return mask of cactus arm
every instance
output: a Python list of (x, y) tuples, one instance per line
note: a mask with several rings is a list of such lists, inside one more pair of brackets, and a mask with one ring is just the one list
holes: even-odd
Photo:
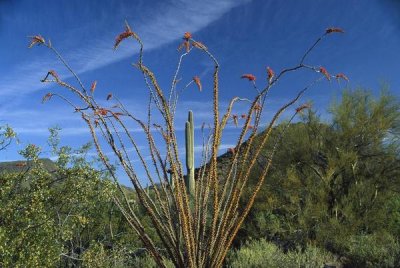
[(194, 133), (193, 112), (189, 110), (188, 119), (188, 120), (185, 125), (185, 130), (186, 160), (187, 174), (185, 178), (185, 182), (187, 189), (188, 193), (192, 196), (194, 196), (195, 192), (194, 166)]

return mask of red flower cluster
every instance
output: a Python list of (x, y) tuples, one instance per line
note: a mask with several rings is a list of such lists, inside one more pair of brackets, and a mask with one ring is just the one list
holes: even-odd
[(126, 26), (126, 30), (122, 33), (117, 36), (115, 41), (114, 48), (115, 50), (123, 40), (131, 36), (134, 36), (134, 34), (128, 26)]
[(178, 51), (182, 49), (182, 47), (185, 47), (186, 52), (189, 52), (190, 48), (190, 44), (189, 40), (193, 37), (192, 36), (190, 32), (185, 32), (183, 38), (184, 41), (183, 42), (178, 48)]
[(244, 74), (240, 77), (246, 79), (248, 79), (250, 81), (255, 81), (256, 79), (256, 77), (254, 75), (250, 74)]
[(326, 34), (335, 33), (344, 33), (344, 30), (340, 28), (334, 27), (330, 27), (332, 28), (327, 28), (326, 30)]
[(344, 74), (342, 73), (340, 73), (335, 76), (335, 77), (338, 81), (340, 78), (345, 80), (348, 81), (349, 81), (348, 77)]
[(272, 82), (271, 81), (275, 74), (273, 70), (268, 66), (267, 68), (268, 80), (268, 81)]
[(37, 44), (40, 45), (40, 44), (44, 44), (45, 42), (44, 38), (40, 35), (37, 35), (29, 37), (31, 38), (31, 41), (28, 47), (29, 48), (30, 48)]
[(193, 79), (194, 82), (197, 86), (200, 92), (202, 91), (202, 87), (200, 79), (198, 76), (194, 76)]
[(97, 115), (105, 116), (110, 111), (104, 108), (100, 108), (96, 110), (95, 113)]
[(50, 100), (53, 95), (52, 93), (47, 93), (42, 99), (42, 103), (46, 102), (46, 101)]
[(184, 40), (189, 41), (190, 38), (191, 40), (192, 36), (190, 32), (185, 32), (184, 35), (183, 39), (186, 39)]
[(190, 48), (191, 45), (196, 48), (203, 50), (207, 50), (207, 47), (202, 43), (201, 42), (192, 40), (192, 34), (189, 32), (185, 32), (183, 38), (183, 42), (179, 45), (178, 50), (179, 51), (184, 47), (186, 52), (189, 52)]
[(97, 85), (97, 81), (93, 81), (93, 84), (92, 82), (90, 90), (92, 94), (93, 94)]
[(307, 109), (311, 108), (311, 104), (307, 103), (305, 104), (304, 104), (300, 106), (297, 108), (296, 109), (296, 113), (298, 113), (305, 109)]
[(320, 71), (326, 78), (326, 79), (330, 81), (331, 77), (330, 75), (324, 67), (320, 67), (319, 69), (319, 73)]

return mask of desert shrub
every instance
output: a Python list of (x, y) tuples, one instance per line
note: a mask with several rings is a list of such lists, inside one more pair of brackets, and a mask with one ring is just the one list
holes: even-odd
[[(347, 245), (349, 237), (364, 233), (386, 232), (395, 237), (400, 237), (400, 201), (399, 194), (400, 184), (398, 179), (400, 175), (400, 147), (399, 138), (400, 100), (383, 88), (380, 96), (376, 96), (366, 89), (345, 90), (331, 108), (332, 118), (327, 123), (313, 111), (303, 114), (303, 121), (290, 126), (275, 157), (275, 164), (269, 174), (269, 179), (260, 191), (249, 216), (252, 220), (246, 222), (236, 242), (240, 245), (249, 237), (263, 237), (278, 243), (286, 250), (299, 246), (303, 248), (310, 243), (338, 254), (346, 255), (348, 251)], [(256, 182), (260, 173), (256, 170), (250, 180)], [(259, 161), (261, 168), (266, 162), (265, 157)], [(282, 126), (278, 125), (274, 130), (279, 134)]]
[(52, 180), (51, 176), (38, 165), (33, 165), (29, 172), (8, 174), (4, 173), (0, 174), (0, 238), (0, 267), (51, 267), (58, 261), (62, 246), (58, 239), (58, 225), (54, 218), (48, 213), (49, 205), (50, 190), (47, 186)]
[(66, 147), (58, 148), (55, 143), (55, 155), (59, 161), (53, 162), (48, 159), (38, 159), (42, 149), (32, 144), (19, 152), (25, 161), (2, 163), (0, 169), (0, 267), (68, 267), (80, 265), (83, 251), (91, 247), (91, 241), (101, 241), (111, 247), (128, 243), (130, 247), (135, 246), (134, 241), (126, 239), (129, 230), (119, 211), (113, 207), (111, 197), (116, 187), (99, 171), (90, 167), (88, 162), (83, 159), (78, 159), (76, 152)]
[(386, 206), (386, 210), (388, 215), (390, 215), (387, 220), (387, 228), (390, 233), (394, 236), (396, 237), (400, 237), (400, 194), (396, 194), (387, 199)]
[(303, 251), (299, 250), (301, 249), (290, 251), (284, 255), (281, 261), (282, 267), (302, 267), (306, 268), (319, 267), (323, 267), (324, 264), (337, 264), (338, 262), (335, 256), (331, 253), (323, 249), (313, 246), (309, 246)]
[[(130, 267), (137, 267), (150, 268), (154, 268), (158, 267), (156, 263), (152, 257), (148, 254), (144, 255), (146, 256), (135, 258)], [(175, 267), (173, 263), (169, 260), (167, 259), (163, 259), (165, 267), (170, 268), (171, 268)]]
[(399, 259), (400, 247), (398, 241), (391, 235), (387, 233), (373, 233), (375, 234), (355, 235), (350, 237), (345, 246), (347, 251), (344, 255), (346, 256), (346, 261), (345, 263), (346, 267), (398, 267), (399, 263)]
[(278, 247), (274, 244), (263, 239), (256, 241), (251, 241), (238, 250), (231, 252), (227, 259), (227, 267), (269, 267), (273, 268), (284, 267), (302, 267), (306, 268), (321, 267), (325, 264), (330, 263), (336, 263), (337, 261), (333, 255), (325, 250), (313, 246), (309, 246), (304, 250), (298, 249), (285, 253)]
[(231, 251), (227, 258), (228, 267), (279, 267), (278, 265), (280, 256), (284, 253), (274, 244), (262, 239), (261, 240), (257, 240), (246, 243), (243, 247), (237, 250)]
[[(148, 254), (144, 254), (135, 256), (135, 254), (123, 247), (118, 248), (106, 249), (103, 243), (93, 241), (90, 247), (84, 252), (82, 262), (82, 267), (89, 268), (114, 268), (133, 267), (150, 268), (157, 267), (156, 263)], [(164, 263), (166, 267), (174, 267), (172, 263), (166, 259), (164, 259)]]

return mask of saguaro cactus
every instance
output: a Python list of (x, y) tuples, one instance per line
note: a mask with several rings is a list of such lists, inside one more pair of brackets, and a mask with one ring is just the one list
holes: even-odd
[(185, 178), (185, 183), (188, 193), (192, 196), (194, 196), (195, 192), (194, 166), (194, 129), (193, 116), (193, 112), (190, 110), (188, 114), (188, 120), (185, 125), (185, 132), (186, 154), (186, 160), (187, 174)]

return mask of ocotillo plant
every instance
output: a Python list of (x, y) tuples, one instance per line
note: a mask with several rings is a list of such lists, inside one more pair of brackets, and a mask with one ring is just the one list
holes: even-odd
[[(97, 151), (104, 164), (109, 170), (116, 182), (119, 182), (109, 159), (103, 151), (107, 144), (112, 150), (135, 189), (138, 201), (146, 212), (161, 242), (167, 257), (178, 267), (221, 267), (228, 251), (239, 229), (249, 212), (271, 166), (273, 156), (278, 147), (279, 140), (272, 141), (273, 147), (269, 154), (269, 158), (255, 184), (248, 184), (249, 176), (265, 146), (269, 142), (273, 127), (283, 112), (294, 105), (312, 85), (321, 80), (326, 79), (330, 81), (332, 77), (339, 79), (348, 79), (342, 74), (331, 76), (324, 67), (308, 65), (305, 61), (314, 48), (327, 36), (332, 33), (344, 33), (340, 28), (329, 28), (316, 40), (304, 54), (297, 65), (282, 70), (276, 75), (271, 68), (267, 66), (265, 83), (260, 89), (256, 83), (256, 77), (251, 74), (245, 74), (241, 77), (251, 82), (256, 94), (252, 99), (236, 97), (231, 100), (225, 113), (221, 117), (219, 103), (219, 63), (205, 45), (193, 39), (191, 33), (185, 33), (180, 48), (185, 48), (180, 58), (169, 91), (165, 92), (159, 84), (155, 75), (143, 62), (143, 43), (137, 34), (126, 23), (126, 30), (116, 37), (114, 49), (126, 38), (131, 38), (138, 42), (140, 46), (138, 61), (135, 65), (143, 75), (149, 94), (148, 116), (144, 119), (140, 119), (130, 113), (118, 99), (114, 98), (115, 104), (109, 107), (100, 106), (94, 96), (97, 83), (93, 82), (88, 90), (53, 46), (40, 35), (33, 36), (30, 45), (42, 45), (54, 52), (76, 79), (77, 87), (63, 81), (54, 70), (49, 71), (41, 82), (54, 83), (66, 88), (74, 94), (75, 98), (67, 97), (58, 93), (45, 94), (44, 101), (56, 95), (71, 105), (87, 124)], [(199, 170), (193, 175), (193, 160), (189, 161), (188, 180), (186, 184), (175, 128), (175, 113), (178, 101), (177, 79), (183, 59), (194, 49), (198, 49), (213, 62), (214, 68), (212, 76), (213, 114), (213, 124), (210, 128), (210, 135), (203, 140), (202, 164)], [(260, 131), (264, 106), (269, 92), (285, 75), (301, 69), (317, 73), (318, 77), (308, 85), (301, 87), (296, 95), (274, 113), (270, 122)], [(243, 122), (235, 147), (230, 149), (231, 156), (228, 168), (222, 171), (217, 164), (217, 158), (224, 129), (228, 123), (238, 124), (238, 116), (232, 112), (235, 104), (240, 101), (248, 102), (248, 112), (241, 116)], [(154, 244), (121, 187), (121, 194), (114, 197), (115, 202), (152, 256), (159, 267), (165, 267), (160, 249)], [(148, 148), (138, 146), (137, 137), (140, 133), (132, 133), (127, 125), (133, 122), (141, 128), (148, 142)], [(145, 191), (137, 172), (137, 159), (145, 172), (145, 181), (150, 183), (154, 191), (151, 195)], [(291, 119), (309, 105), (301, 105), (295, 109), (286, 127), (290, 126)], [(162, 116), (162, 123), (154, 123), (151, 115), (156, 111)], [(194, 76), (187, 86), (193, 83), (202, 89), (199, 76)], [(250, 193), (250, 197), (239, 206), (244, 189)], [(196, 183), (193, 200), (191, 195), (194, 175)], [(193, 137), (187, 140), (188, 144), (193, 145)], [(149, 162), (145, 156), (147, 148), (150, 158)], [(160, 133), (161, 141), (155, 138), (156, 133)], [(191, 134), (194, 127), (189, 123), (189, 127)], [(154, 104), (155, 111), (151, 109)]]
[(185, 178), (185, 183), (187, 188), (187, 192), (193, 197), (195, 194), (195, 181), (194, 168), (195, 170), (194, 163), (194, 129), (193, 112), (189, 110), (188, 115), (188, 121), (186, 121), (185, 128), (185, 144), (186, 154), (185, 156), (186, 160), (187, 174)]

